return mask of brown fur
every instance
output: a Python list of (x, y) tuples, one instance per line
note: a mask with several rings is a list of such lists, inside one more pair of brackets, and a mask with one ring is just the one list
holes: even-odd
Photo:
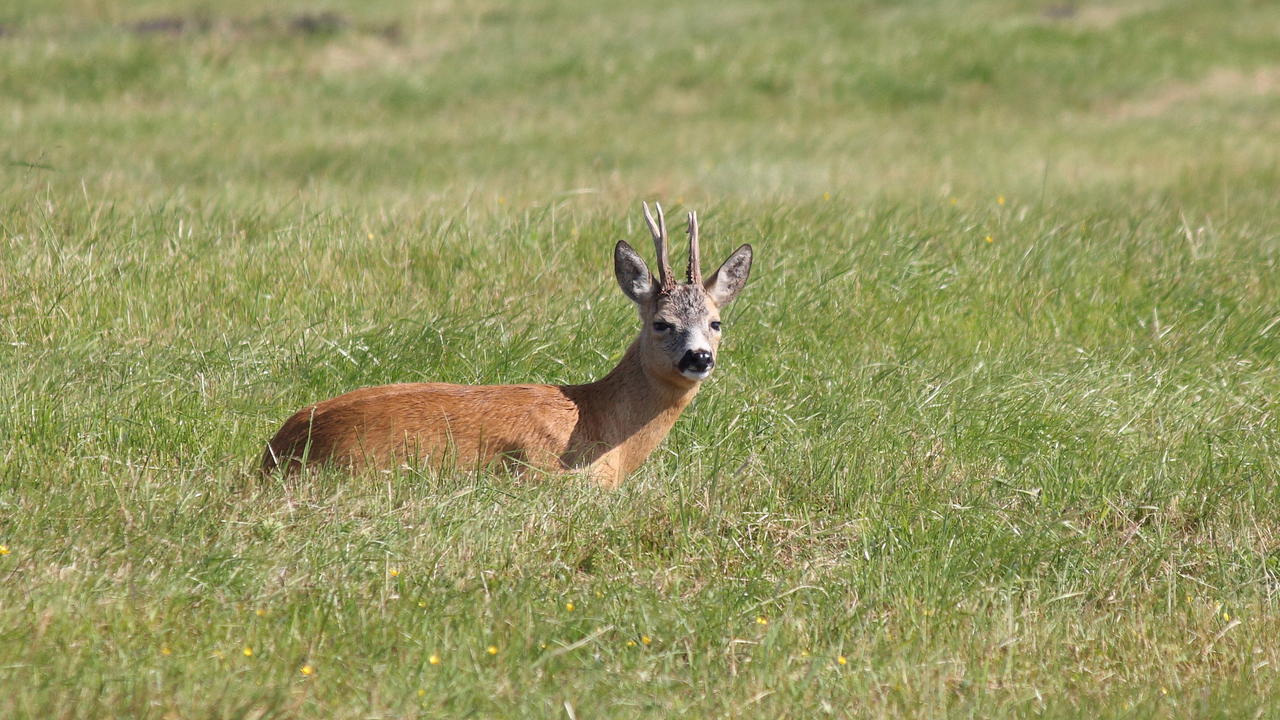
[(305, 464), (334, 464), (353, 468), (376, 467), (412, 459), (429, 459), (439, 464), (450, 457), (461, 468), (485, 467), (500, 461), (550, 472), (584, 470), (599, 484), (613, 488), (642, 463), (666, 435), (699, 386), (649, 378), (641, 368), (635, 344), (611, 373), (595, 383), (568, 386), (532, 385), (466, 386), (437, 383), (400, 384), (360, 389), (300, 410), (288, 419), (272, 439), (261, 463), (264, 473), (283, 465), (287, 471), (295, 471)]

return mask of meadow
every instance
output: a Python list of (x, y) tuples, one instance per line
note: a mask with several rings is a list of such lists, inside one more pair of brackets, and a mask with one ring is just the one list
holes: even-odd
[[(1268, 2), (780, 1), (605, 3), (571, 0), (346, 1), (10, 0), (0, 7), (0, 718), (817, 717), (1268, 717), (1280, 708), (1280, 168), (1280, 7)], [(265, 441), (297, 407), (356, 387), (404, 381), (581, 383), (607, 372), (639, 328), (611, 273), (612, 244), (624, 238), (651, 257), (639, 202), (700, 211), (705, 261), (718, 262), (743, 241), (757, 250), (752, 282), (726, 315), (720, 367), (657, 453), (616, 492), (576, 480), (414, 470), (264, 479), (255, 472)]]

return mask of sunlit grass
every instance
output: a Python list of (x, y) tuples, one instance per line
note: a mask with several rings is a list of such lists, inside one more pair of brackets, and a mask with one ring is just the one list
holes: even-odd
[[(1280, 439), (1273, 409), (1280, 389), (1280, 246), (1277, 242), (1274, 10), (1264, 5), (1121, 4), (1072, 11), (997, 3), (661, 5), (639, 9), (565, 3), (185, 7), (169, 3), (17, 3), (0, 15), (0, 137), (0, 568), (0, 717), (822, 716), (1246, 717), (1274, 706), (1278, 692)], [(568, 480), (413, 470), (282, 482), (253, 472), (265, 439), (300, 405), (361, 386), (402, 381), (581, 382), (607, 372), (635, 331), (635, 315), (610, 276), (612, 243), (644, 240), (638, 200), (699, 209), (708, 259), (750, 241), (758, 253), (752, 283), (726, 314), (721, 368), (652, 459), (616, 493)]]

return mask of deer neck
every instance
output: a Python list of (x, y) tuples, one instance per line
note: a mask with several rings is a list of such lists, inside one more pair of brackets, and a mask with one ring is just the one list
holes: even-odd
[(580, 457), (588, 463), (605, 458), (618, 474), (618, 479), (638, 467), (667, 435), (683, 410), (697, 393), (699, 384), (678, 385), (654, 376), (645, 370), (640, 355), (639, 338), (630, 346), (616, 367), (602, 379), (589, 384), (566, 387), (565, 391), (579, 407), (579, 428), (577, 434)]

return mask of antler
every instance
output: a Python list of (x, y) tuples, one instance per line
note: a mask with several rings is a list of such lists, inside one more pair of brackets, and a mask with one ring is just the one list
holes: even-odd
[(696, 212), (690, 211), (688, 216), (689, 254), (687, 273), (688, 283), (699, 285), (703, 283), (700, 265), (698, 234), (698, 225)]
[(660, 287), (660, 292), (664, 294), (668, 293), (675, 289), (676, 283), (672, 273), (668, 257), (668, 239), (664, 215), (660, 204), (655, 202), (658, 215), (658, 223), (655, 222), (646, 203), (642, 203), (644, 215), (649, 228), (654, 240), (658, 263)]

